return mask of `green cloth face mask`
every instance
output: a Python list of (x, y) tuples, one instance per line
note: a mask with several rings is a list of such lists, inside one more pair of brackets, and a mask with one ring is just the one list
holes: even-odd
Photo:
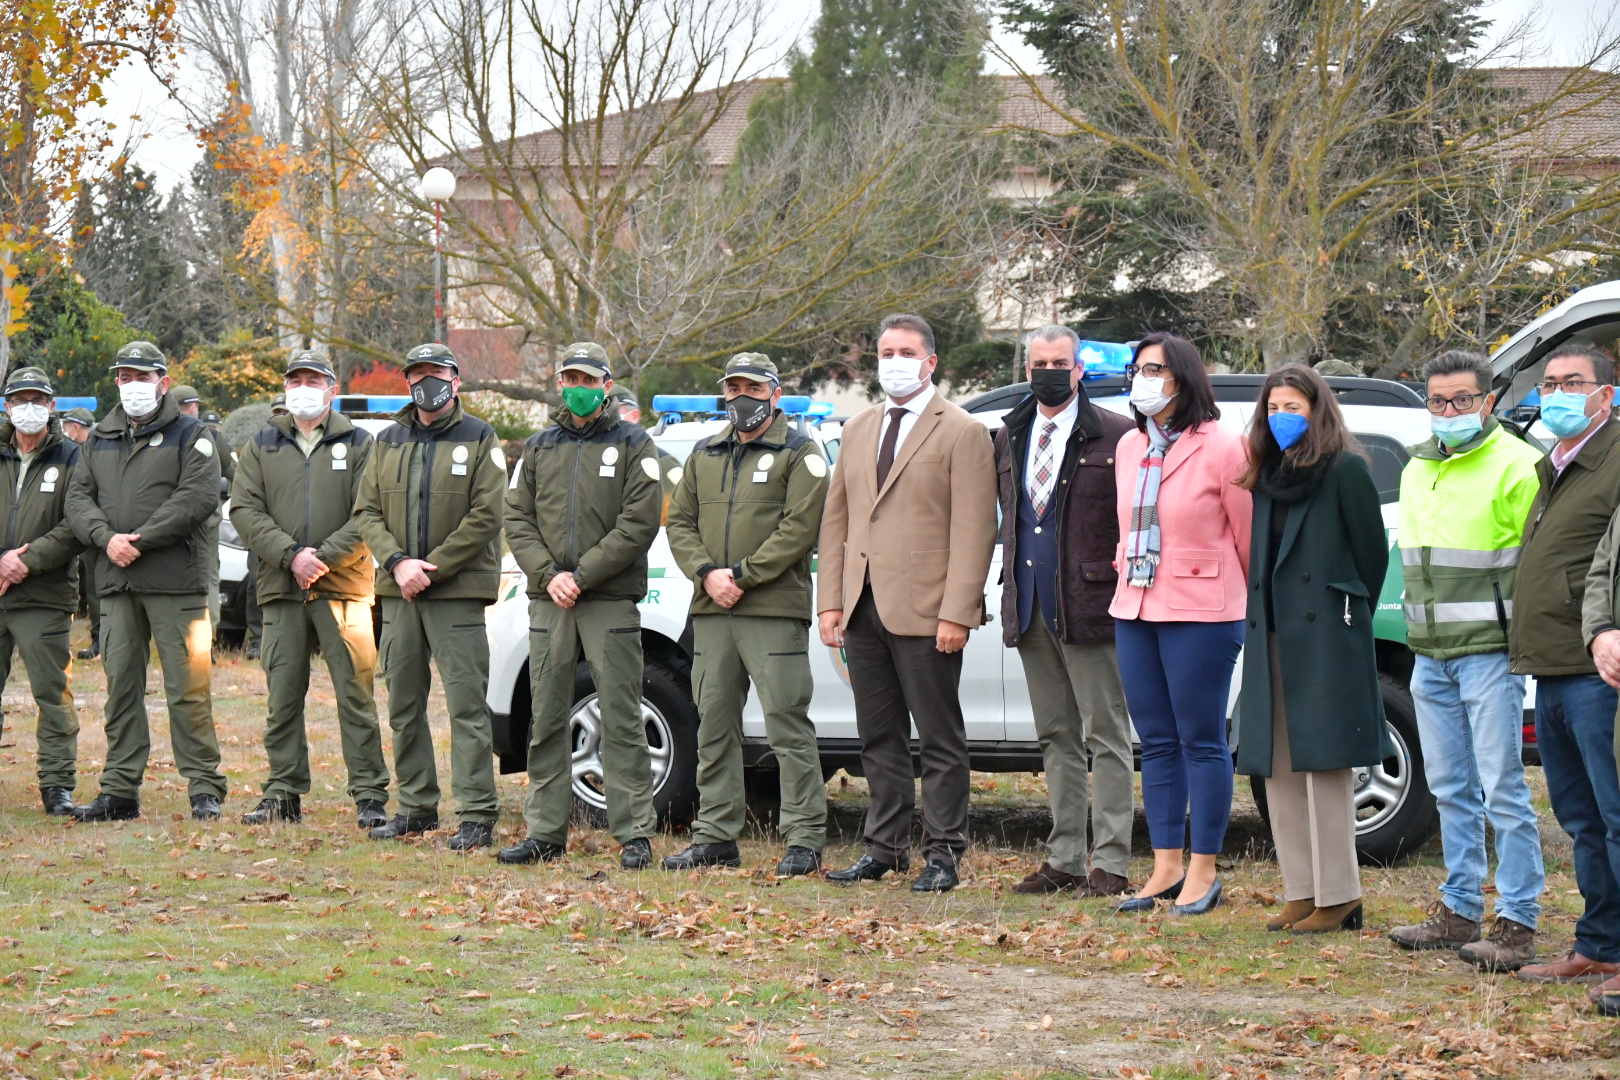
[(563, 388), (562, 393), (563, 401), (567, 409), (577, 417), (587, 417), (595, 412), (602, 406), (606, 393), (605, 388), (596, 388), (577, 386)]

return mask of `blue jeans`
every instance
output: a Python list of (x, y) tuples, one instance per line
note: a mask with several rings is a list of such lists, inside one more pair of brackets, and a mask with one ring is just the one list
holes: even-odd
[(1617, 777), (1614, 734), (1618, 694), (1594, 674), (1537, 679), (1536, 728), (1551, 804), (1559, 823), (1573, 840), (1576, 880), (1585, 904), (1585, 912), (1576, 925), (1575, 950), (1585, 957), (1604, 962), (1620, 962), (1620, 810), (1620, 781)]
[(1181, 850), (1186, 841), (1190, 816), (1192, 853), (1217, 855), (1222, 848), (1231, 808), (1234, 767), (1226, 736), (1228, 700), (1233, 669), (1244, 638), (1244, 622), (1157, 622), (1116, 619), (1117, 656), (1128, 709), (1141, 741), (1143, 802), (1153, 848)]
[(1496, 914), (1534, 929), (1537, 925), (1545, 876), (1537, 822), (1522, 764), (1524, 678), (1510, 673), (1507, 652), (1492, 652), (1442, 660), (1417, 656), (1411, 684), (1427, 782), (1438, 805), (1447, 879), (1439, 890), (1448, 909), (1468, 919), (1482, 922), (1484, 911), (1483, 885), (1488, 866), (1484, 826), (1487, 814), (1496, 833)]

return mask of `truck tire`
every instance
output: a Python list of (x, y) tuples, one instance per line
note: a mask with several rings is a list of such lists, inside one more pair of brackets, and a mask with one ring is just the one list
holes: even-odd
[[(644, 667), (642, 706), (654, 776), (653, 804), (660, 825), (667, 828), (690, 824), (697, 804), (697, 742), (698, 714), (686, 679), (658, 661), (647, 661)], [(569, 729), (574, 771), (573, 782), (575, 819), (596, 827), (607, 827), (607, 812), (601, 773), (599, 717), (595, 709), (596, 694), (588, 664), (581, 662), (576, 672), (574, 702)]]
[[(1366, 865), (1388, 866), (1424, 847), (1439, 832), (1438, 810), (1426, 783), (1413, 703), (1409, 690), (1388, 675), (1380, 675), (1380, 689), (1387, 722), (1397, 753), (1373, 768), (1356, 769), (1357, 849), (1359, 860)], [(1264, 778), (1250, 777), (1251, 790), (1258, 809), (1269, 830), (1271, 824)]]

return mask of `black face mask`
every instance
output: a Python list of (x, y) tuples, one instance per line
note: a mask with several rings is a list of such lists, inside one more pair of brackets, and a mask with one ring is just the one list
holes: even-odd
[(753, 432), (765, 423), (772, 415), (773, 409), (772, 402), (742, 395), (727, 400), (726, 407), (727, 417), (736, 429), (742, 432)]
[(1039, 404), (1049, 407), (1056, 407), (1067, 403), (1075, 393), (1071, 381), (1073, 369), (1056, 369), (1044, 368), (1032, 370), (1030, 380), (1031, 392)]
[(443, 408), (451, 399), (454, 389), (453, 382), (434, 376), (425, 376), (411, 386), (411, 398), (420, 409), (430, 412), (435, 412)]

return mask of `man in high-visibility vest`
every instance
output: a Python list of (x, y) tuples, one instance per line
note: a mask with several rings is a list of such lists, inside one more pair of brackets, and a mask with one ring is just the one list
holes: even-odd
[(1483, 355), (1451, 350), (1433, 359), (1424, 369), (1433, 438), (1408, 449), (1412, 456), (1401, 477), (1399, 542), (1404, 573), (1408, 644), (1415, 656), (1411, 687), (1428, 783), (1438, 805), (1447, 878), (1427, 921), (1390, 930), (1390, 938), (1405, 949), (1453, 949), (1466, 961), (1491, 968), (1499, 943), (1481, 940), (1486, 872), (1485, 821), (1494, 826), (1497, 859), (1494, 937), (1499, 932), (1528, 940), (1537, 926), (1545, 877), (1538, 828), (1521, 760), (1524, 678), (1510, 672), (1507, 637), (1524, 526), (1541, 485), (1535, 468), (1541, 454), (1501, 426), (1493, 416), (1492, 369)]

